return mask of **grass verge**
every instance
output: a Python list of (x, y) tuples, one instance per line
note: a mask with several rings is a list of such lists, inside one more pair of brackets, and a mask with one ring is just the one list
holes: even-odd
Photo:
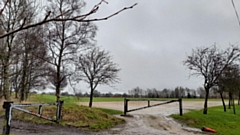
[(238, 113), (234, 115), (232, 109), (227, 109), (227, 112), (224, 112), (222, 106), (220, 106), (208, 108), (208, 114), (203, 114), (203, 110), (192, 110), (189, 112), (182, 115), (184, 116), (179, 116), (179, 114), (174, 114), (170, 116), (179, 121), (191, 127), (198, 128), (200, 129), (205, 126), (208, 127), (215, 129), (218, 132), (215, 134), (220, 135), (236, 135), (240, 133), (240, 127), (239, 123), (240, 119), (240, 106), (236, 105), (236, 113)]

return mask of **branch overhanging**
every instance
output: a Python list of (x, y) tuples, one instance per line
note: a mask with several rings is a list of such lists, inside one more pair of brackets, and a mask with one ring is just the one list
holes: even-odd
[[(122, 12), (126, 10), (131, 9), (137, 5), (137, 3), (133, 4), (133, 5), (128, 7), (124, 7), (124, 8), (108, 16), (100, 18), (90, 19), (86, 19), (98, 11), (100, 3), (105, 2), (104, 0), (98, 4), (94, 6), (92, 10), (89, 12), (83, 15), (76, 16), (69, 18), (58, 18), (63, 15), (63, 14), (55, 16), (54, 18), (49, 18), (49, 17), (51, 13), (50, 11), (48, 12), (42, 21), (35, 23), (27, 25), (22, 26), (16, 29), (6, 33), (0, 35), (0, 39), (8, 36), (18, 32), (24, 30), (41, 25), (51, 22), (71, 21), (82, 22), (93, 22), (106, 20), (113, 17)], [(70, 11), (65, 11), (64, 14), (68, 12)]]

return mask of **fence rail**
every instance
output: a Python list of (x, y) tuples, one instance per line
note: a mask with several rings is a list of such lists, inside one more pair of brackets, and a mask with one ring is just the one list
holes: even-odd
[[(61, 102), (51, 103), (46, 103), (40, 104), (42, 103), (36, 104), (15, 104), (12, 102), (4, 102), (3, 107), (5, 110), (5, 118), (3, 126), (3, 135), (8, 135), (10, 134), (10, 130), (12, 115), (12, 109), (15, 109), (34, 116), (47, 120), (58, 123), (61, 118), (62, 104), (63, 106), (64, 101), (59, 101)], [(55, 105), (57, 106), (56, 115), (56, 119), (48, 118), (50, 117), (44, 116), (42, 114), (42, 107), (45, 106), (53, 106), (51, 105)], [(26, 109), (20, 108), (23, 107), (29, 107), (32, 106), (39, 106), (38, 111), (38, 113), (33, 112)]]
[[(171, 103), (175, 102), (179, 102), (179, 111), (181, 117), (182, 115), (182, 99), (180, 98), (177, 100), (166, 100), (156, 99), (154, 100), (150, 99), (152, 100), (144, 99), (130, 99), (124, 98), (124, 112), (123, 116), (127, 116), (127, 112), (130, 112), (139, 110), (148, 108), (157, 106)], [(129, 110), (128, 109), (128, 102), (131, 101), (147, 101), (148, 103), (148, 105), (143, 107), (133, 109)], [(166, 101), (162, 103), (159, 103), (151, 105), (150, 102), (153, 101)]]

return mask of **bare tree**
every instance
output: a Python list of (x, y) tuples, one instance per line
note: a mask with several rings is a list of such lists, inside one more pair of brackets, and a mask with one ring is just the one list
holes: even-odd
[(146, 90), (145, 95), (149, 98), (158, 98), (159, 96), (159, 91), (155, 88), (151, 88), (153, 89), (148, 89)]
[(185, 96), (185, 91), (183, 87), (176, 87), (174, 91), (175, 91), (175, 98), (180, 98), (184, 96)]
[(216, 45), (209, 47), (196, 48), (198, 49), (192, 51), (192, 55), (188, 56), (184, 63), (192, 72), (193, 70), (193, 75), (200, 76), (204, 77), (204, 87), (206, 92), (204, 106), (203, 114), (207, 114), (207, 108), (208, 110), (207, 104), (209, 93), (210, 88), (211, 88), (216, 85), (219, 77), (222, 73), (224, 69), (234, 62), (235, 60), (239, 58), (240, 54), (239, 48), (236, 46), (231, 46), (225, 51), (221, 51), (217, 49)]
[(234, 95), (238, 94), (239, 93), (240, 83), (240, 70), (238, 65), (231, 65), (229, 66), (224, 70), (222, 75), (220, 76), (219, 81), (218, 83), (220, 87), (225, 89), (223, 90), (229, 93), (229, 109), (231, 105), (232, 107), (233, 105), (233, 110), (234, 114), (236, 114), (234, 100)]
[[(4, 0), (0, 2), (0, 24), (1, 22), (0, 29), (0, 37), (1, 43), (0, 47), (2, 51), (0, 55), (1, 63), (1, 70), (2, 68), (1, 74), (0, 97), (4, 96), (8, 101), (10, 96), (10, 87), (14, 87), (10, 83), (10, 81), (21, 82), (21, 85), (18, 83), (15, 84), (15, 88), (26, 86), (33, 83), (26, 81), (25, 77), (27, 77), (25, 73), (21, 79), (19, 79), (19, 76), (10, 77), (13, 75), (21, 75), (19, 74), (15, 74), (21, 71), (17, 63), (21, 63), (18, 59), (14, 60), (17, 55), (14, 54), (18, 47), (15, 43), (15, 37), (20, 34), (19, 32), (42, 25), (47, 24), (59, 23), (72, 24), (77, 25), (82, 24), (87, 25), (91, 25), (90, 21), (91, 22), (100, 21), (106, 20), (124, 11), (132, 8), (138, 4), (133, 4), (132, 6), (126, 7), (117, 11), (113, 13), (109, 13), (106, 17), (94, 18), (91, 16), (98, 12), (102, 4), (109, 4), (105, 0), (101, 0), (88, 11), (84, 13), (80, 12), (76, 13), (75, 11), (77, 7), (81, 5), (71, 7), (68, 10), (64, 4), (58, 13), (54, 8), (48, 8), (47, 12), (45, 7), (40, 8), (36, 6), (38, 1), (34, 0), (13, 0), (15, 1), (8, 0)], [(68, 2), (63, 0), (53, 1), (49, 0), (47, 5), (53, 5), (57, 2), (59, 3), (64, 2)], [(75, 0), (75, 2), (85, 3), (80, 1)], [(21, 69), (26, 69), (26, 66)], [(38, 12), (32, 12), (36, 10)], [(13, 63), (15, 66), (13, 69)], [(60, 77), (61, 72), (58, 76)], [(84, 30), (81, 32), (85, 32)], [(56, 43), (56, 39), (54, 42)], [(16, 77), (16, 79), (12, 78)], [(24, 91), (23, 89), (20, 91)]]
[(120, 70), (121, 69), (118, 69), (116, 64), (112, 62), (111, 57), (109, 54), (109, 52), (102, 51), (98, 48), (91, 48), (87, 53), (86, 55), (80, 55), (79, 60), (76, 64), (77, 64), (78, 69), (81, 74), (83, 81), (84, 81), (89, 84), (90, 90), (90, 98), (89, 107), (93, 107), (92, 106), (93, 93), (96, 88), (98, 85), (102, 85), (104, 84), (109, 85), (111, 84), (119, 81), (119, 77), (118, 79), (117, 74)]
[(46, 74), (48, 65), (47, 64), (45, 60), (47, 59), (47, 49), (45, 45), (44, 46), (45, 42), (42, 35), (43, 35), (43, 29), (40, 27), (36, 27), (28, 30), (22, 31), (21, 31), (17, 37), (16, 43), (18, 48), (16, 53), (14, 54), (18, 56), (18, 60), (15, 64), (15, 68), (16, 72), (12, 79), (15, 80), (16, 84), (18, 84), (15, 89), (15, 93), (17, 96), (18, 92), (18, 88), (20, 91), (20, 95), (21, 101), (22, 101), (27, 98), (27, 96), (31, 88), (41, 85), (43, 86), (46, 79)]
[[(51, 68), (55, 70), (54, 80), (54, 84), (56, 92), (56, 100), (58, 101), (60, 100), (61, 90), (62, 83), (65, 83), (70, 73), (69, 70), (71, 70), (71, 64), (74, 58), (77, 58), (77, 54), (86, 46), (91, 45), (94, 37), (95, 37), (97, 28), (95, 25), (90, 22), (85, 22), (65, 21), (59, 22), (52, 22), (47, 25), (48, 29), (48, 45), (49, 51), (50, 61), (48, 61), (53, 67)], [(85, 2), (77, 0), (56, 0), (55, 3), (51, 3), (47, 9), (54, 11), (50, 17), (60, 14), (59, 18), (64, 19), (70, 18), (77, 15), (81, 13), (84, 6), (85, 6)], [(66, 14), (64, 14), (68, 11), (72, 11)]]
[(143, 89), (142, 89), (138, 87), (135, 87), (137, 88), (133, 88), (132, 90), (129, 90), (129, 95), (131, 95), (135, 98), (141, 97), (140, 98), (142, 97), (144, 92)]
[[(16, 0), (14, 1), (4, 1), (5, 3), (2, 14), (0, 16), (0, 24), (1, 34), (7, 33), (14, 30), (19, 28), (22, 24), (22, 22), (24, 22), (28, 25), (31, 21), (32, 17), (34, 14), (34, 9), (33, 11), (34, 6), (33, 2), (31, 2), (27, 0)], [(1, 38), (2, 41), (0, 46), (1, 50), (1, 58), (3, 86), (3, 92), (5, 99), (9, 100), (10, 98), (10, 78), (12, 74), (11, 72), (10, 74), (12, 64), (15, 63), (16, 55), (13, 54), (17, 51), (17, 44), (15, 43), (17, 34), (11, 34), (5, 36)]]

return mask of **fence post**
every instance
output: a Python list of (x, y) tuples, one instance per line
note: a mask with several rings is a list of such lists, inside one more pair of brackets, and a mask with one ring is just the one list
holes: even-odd
[(150, 100), (148, 100), (148, 107), (150, 107)]
[(11, 108), (11, 104), (14, 102), (4, 102), (3, 107), (5, 110), (5, 118), (3, 126), (3, 135), (9, 135), (10, 133), (10, 129), (11, 119), (11, 115), (12, 111)]
[(124, 115), (125, 117), (128, 109), (128, 99), (124, 98)]
[(42, 105), (39, 105), (39, 107), (38, 114), (41, 115), (42, 115)]
[(57, 121), (61, 119), (61, 116), (62, 106), (64, 102), (63, 100), (62, 100), (58, 102), (56, 115), (56, 119)]
[(179, 98), (179, 106), (180, 116), (182, 116), (182, 98)]

